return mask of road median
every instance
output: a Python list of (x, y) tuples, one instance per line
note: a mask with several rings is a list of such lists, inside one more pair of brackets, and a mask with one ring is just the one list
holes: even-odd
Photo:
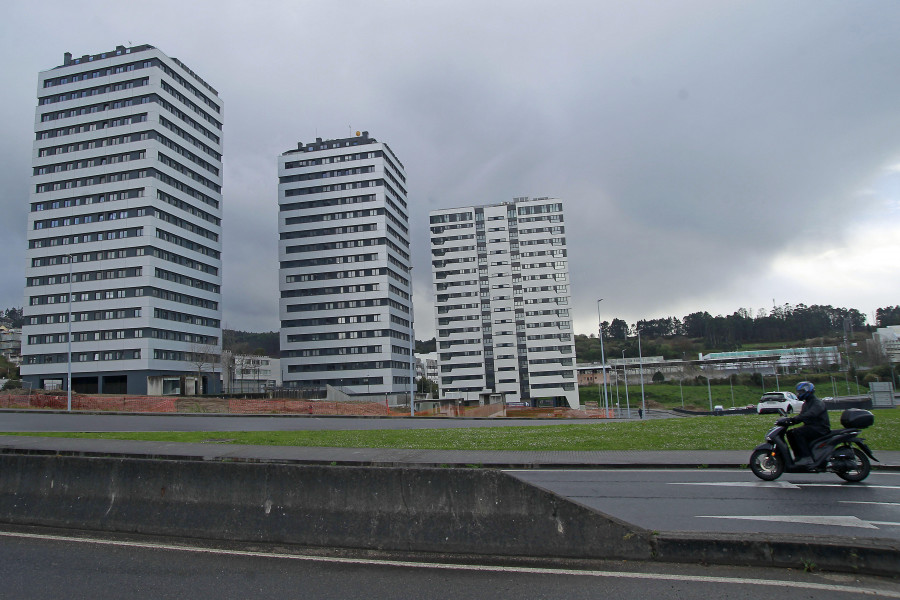
[(12, 454), (0, 454), (0, 521), (11, 524), (227, 541), (278, 543), (312, 547), (484, 556), (489, 561), (527, 557), (546, 559), (616, 559), (807, 568), (894, 576), (900, 560), (900, 548), (892, 541), (786, 536), (651, 532), (490, 468), (367, 467), (262, 463), (221, 460), (164, 460), (117, 456), (97, 457)]

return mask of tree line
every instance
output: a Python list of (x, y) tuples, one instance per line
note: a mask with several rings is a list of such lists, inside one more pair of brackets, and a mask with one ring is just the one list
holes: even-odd
[[(618, 318), (601, 323), (604, 338), (623, 340), (640, 332), (641, 336), (648, 339), (667, 338), (679, 336), (702, 340), (706, 347), (726, 350), (735, 349), (747, 343), (768, 343), (847, 335), (867, 329), (866, 316), (856, 309), (821, 305), (790, 305), (786, 304), (767, 311), (761, 309), (755, 316), (747, 309), (742, 308), (727, 316), (720, 315), (714, 316), (705, 311), (688, 314), (682, 318), (672, 317), (638, 320), (633, 326)], [(900, 307), (887, 307), (876, 310), (878, 327), (900, 323)]]
[[(786, 305), (767, 310), (759, 310), (755, 316), (748, 310), (742, 308), (727, 316), (720, 315), (714, 316), (705, 311), (692, 313), (681, 318), (673, 317), (640, 320), (630, 325), (622, 319), (616, 318), (602, 323), (606, 359), (638, 357), (639, 352), (646, 356), (662, 356), (667, 359), (696, 358), (699, 353), (737, 350), (746, 345), (764, 345), (769, 344), (790, 345), (804, 344), (816, 339), (818, 344), (838, 344), (856, 334), (869, 332), (874, 328), (866, 324), (866, 316), (858, 310), (826, 305)], [(600, 339), (595, 335), (575, 335), (576, 356), (580, 362), (598, 362), (601, 358)], [(876, 328), (900, 324), (900, 306), (888, 306), (876, 310)], [(639, 351), (637, 335), (638, 330), (641, 335), (641, 347)]]
[(0, 312), (0, 322), (10, 328), (20, 328), (24, 325), (23, 308), (19, 307), (15, 307), (11, 308), (7, 308), (1, 311)]

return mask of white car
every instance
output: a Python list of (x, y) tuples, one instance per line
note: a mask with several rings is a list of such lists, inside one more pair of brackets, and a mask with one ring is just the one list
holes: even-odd
[(786, 415), (786, 414), (799, 413), (804, 403), (792, 392), (767, 392), (761, 398), (757, 406), (757, 414), (776, 413)]

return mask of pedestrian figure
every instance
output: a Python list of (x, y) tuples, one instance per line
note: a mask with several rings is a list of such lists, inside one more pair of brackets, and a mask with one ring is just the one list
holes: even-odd
[(643, 409), (641, 408), (638, 409), (640, 419), (643, 419)]

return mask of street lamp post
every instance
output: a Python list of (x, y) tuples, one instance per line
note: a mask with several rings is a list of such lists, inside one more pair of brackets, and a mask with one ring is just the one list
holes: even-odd
[(642, 409), (643, 414), (646, 415), (647, 413), (646, 408), (644, 386), (644, 378), (642, 362), (642, 354), (641, 345), (640, 330), (637, 331), (639, 350), (639, 370), (641, 387)]
[(607, 417), (609, 408), (608, 403), (606, 379), (606, 371), (604, 347), (603, 343), (602, 320), (600, 316), (600, 303), (604, 299), (597, 299), (598, 308), (599, 334), (601, 349), (601, 372), (603, 391), (604, 407)]
[(627, 414), (629, 419), (631, 418), (629, 397), (627, 377), (627, 367), (625, 363), (625, 350), (622, 351), (623, 361), (623, 370), (625, 382), (625, 386), (626, 404)]
[(408, 269), (410, 296), (409, 298), (410, 318), (410, 405), (410, 416), (415, 417), (414, 401), (415, 391), (415, 359), (414, 346), (415, 348), (413, 299), (412, 272), (413, 266), (411, 264)]
[(72, 254), (67, 255), (69, 265), (68, 286), (68, 290), (67, 341), (68, 348), (67, 353), (67, 411), (71, 413), (72, 407), (72, 327), (71, 323), (72, 319)]
[(619, 415), (619, 392), (618, 375), (618, 371), (614, 367), (614, 371), (616, 375), (615, 379), (616, 387), (616, 405), (615, 416), (618, 417)]

